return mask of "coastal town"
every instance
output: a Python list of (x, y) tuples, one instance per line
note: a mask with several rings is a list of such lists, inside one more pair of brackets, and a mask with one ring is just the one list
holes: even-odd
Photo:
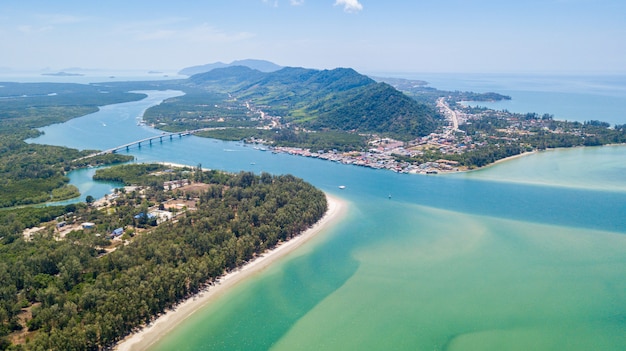
[[(368, 150), (364, 151), (313, 150), (297, 147), (272, 146), (270, 142), (261, 139), (249, 138), (246, 142), (261, 145), (258, 149), (300, 156), (316, 158), (344, 164), (389, 170), (400, 173), (423, 174), (434, 174), (464, 171), (470, 169), (454, 160), (446, 159), (446, 155), (459, 155), (482, 147), (496, 139), (508, 142), (517, 140), (517, 136), (530, 134), (534, 130), (550, 131), (549, 126), (552, 118), (534, 118), (524, 119), (517, 115), (504, 111), (482, 110), (478, 112), (474, 112), (462, 104), (457, 104), (453, 107), (448, 103), (446, 97), (442, 97), (437, 100), (437, 109), (446, 118), (447, 124), (434, 133), (406, 142), (386, 137), (380, 137), (376, 135), (369, 136)], [(482, 120), (486, 117), (496, 118), (506, 122), (507, 127), (498, 130), (500, 136), (490, 135), (483, 133), (468, 135), (460, 126)], [(280, 127), (280, 117), (272, 117), (256, 108), (255, 113), (259, 114), (261, 119), (269, 120), (272, 128)], [(406, 160), (422, 158), (426, 153), (442, 155), (440, 158), (419, 163)], [(554, 133), (566, 133), (562, 130), (555, 130)], [(247, 107), (252, 110), (251, 104), (247, 103)]]

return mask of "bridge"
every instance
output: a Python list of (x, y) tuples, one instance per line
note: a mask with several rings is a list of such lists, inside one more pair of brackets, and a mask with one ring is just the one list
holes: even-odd
[(210, 128), (203, 128), (194, 130), (181, 132), (173, 132), (169, 133), (165, 132), (159, 135), (149, 137), (118, 146), (102, 151), (101, 151), (73, 160), (77, 161), (97, 156), (114, 153), (121, 150), (129, 150), (131, 146), (137, 145), (140, 149), (143, 144), (152, 145), (152, 141), (159, 140), (161, 143), (164, 139), (168, 140), (172, 140), (176, 137), (181, 138), (185, 136), (191, 135), (197, 132), (212, 129)]
[(124, 150), (124, 149), (128, 151), (130, 147), (136, 145), (140, 148), (142, 145), (142, 143), (152, 145), (152, 141), (156, 140), (158, 139), (161, 143), (164, 138), (171, 140), (176, 136), (180, 137), (190, 135), (198, 131), (188, 131), (184, 132), (166, 133), (150, 137), (135, 141), (122, 145), (109, 149), (99, 152), (97, 155), (112, 153), (115, 153), (120, 150)]

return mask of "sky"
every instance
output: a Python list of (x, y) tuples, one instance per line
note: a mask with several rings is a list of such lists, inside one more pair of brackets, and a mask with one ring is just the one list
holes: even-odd
[(71, 0), (0, 0), (0, 70), (61, 70), (74, 67), (100, 69), (178, 70), (189, 66), (245, 59), (264, 59), (280, 65), (322, 69), (350, 67), (364, 73), (385, 72), (550, 73), (626, 73), (626, 0), (268, 0), (179, 0), (175, 1), (117, 0), (97, 1)]

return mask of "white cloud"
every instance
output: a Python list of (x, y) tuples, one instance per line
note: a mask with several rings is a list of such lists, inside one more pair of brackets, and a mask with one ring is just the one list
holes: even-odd
[[(273, 7), (279, 7), (279, 0), (262, 0), (262, 2)], [(305, 0), (289, 0), (290, 5), (295, 6), (299, 6), (304, 4), (305, 2)]]
[(269, 4), (269, 5), (274, 7), (278, 7), (278, 0), (271, 1), (269, 0), (263, 0), (263, 3)]
[(364, 8), (363, 7), (359, 0), (336, 0), (335, 4), (333, 5), (338, 6), (344, 6), (344, 11), (347, 12), (352, 13), (360, 11)]

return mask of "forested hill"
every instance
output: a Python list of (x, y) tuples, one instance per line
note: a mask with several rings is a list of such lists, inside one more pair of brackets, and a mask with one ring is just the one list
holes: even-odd
[(362, 133), (373, 133), (390, 134), (401, 139), (410, 139), (430, 133), (436, 128), (438, 118), (441, 118), (433, 108), (418, 102), (385, 83), (379, 83), (349, 68), (339, 68), (331, 70), (318, 70), (289, 67), (273, 72), (264, 72), (241, 66), (233, 66), (195, 75), (189, 78), (185, 84), (190, 87), (228, 94), (237, 99), (251, 102), (258, 106), (262, 106), (265, 112), (282, 118), (284, 122), (315, 130), (328, 130), (351, 131)]
[(267, 98), (280, 100), (290, 96), (297, 95), (299, 99), (306, 100), (326, 94), (339, 92), (376, 83), (375, 81), (348, 68), (338, 68), (331, 70), (316, 70), (294, 67), (287, 67), (275, 72), (263, 72), (243, 66), (233, 66), (195, 75), (188, 79), (191, 85), (236, 93), (238, 98), (264, 97), (266, 92), (275, 95)]
[(376, 132), (389, 134), (399, 139), (410, 139), (429, 134), (436, 129), (439, 116), (431, 107), (417, 102), (385, 83), (378, 83), (372, 86), (362, 87), (346, 93), (340, 93), (313, 104), (309, 106), (308, 112), (318, 116), (307, 123), (317, 129), (329, 128), (331, 129), (352, 130), (367, 132)]

